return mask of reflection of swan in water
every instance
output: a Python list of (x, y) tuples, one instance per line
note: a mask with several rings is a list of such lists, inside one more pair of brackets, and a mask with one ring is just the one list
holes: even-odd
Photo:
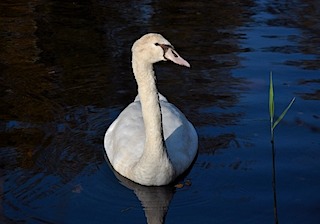
[(122, 176), (115, 171), (114, 172), (115, 176), (119, 179), (120, 183), (126, 187), (134, 191), (134, 192), (140, 201), (144, 209), (145, 215), (147, 219), (147, 224), (161, 224), (165, 222), (165, 217), (167, 213), (168, 207), (173, 196), (174, 192), (174, 187), (173, 185), (149, 187), (143, 186), (132, 181)]

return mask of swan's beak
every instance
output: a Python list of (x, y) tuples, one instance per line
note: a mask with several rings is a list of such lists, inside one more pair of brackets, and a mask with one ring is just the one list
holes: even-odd
[(190, 64), (180, 56), (179, 55), (176, 51), (171, 48), (168, 48), (164, 55), (165, 58), (175, 63), (183, 66), (190, 67)]

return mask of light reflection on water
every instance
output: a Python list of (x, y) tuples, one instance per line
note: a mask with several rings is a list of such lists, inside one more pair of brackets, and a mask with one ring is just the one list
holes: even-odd
[[(1, 140), (0, 163), (1, 172), (0, 187), (1, 198), (0, 219), (1, 223), (114, 223), (145, 223), (145, 216), (159, 220), (165, 216), (166, 223), (269, 223), (273, 221), (271, 177), (271, 162), (267, 106), (268, 73), (273, 70), (276, 93), (276, 107), (283, 108), (293, 96), (299, 97), (276, 132), (276, 144), (278, 167), (279, 221), (289, 223), (317, 223), (319, 219), (318, 211), (319, 165), (319, 95), (319, 29), (318, 25), (319, 7), (316, 1), (249, 1), (137, 1), (125, 2), (111, 1), (75, 2), (56, 1), (55, 2), (20, 1), (0, 3), (1, 45), (0, 59), (1, 79)], [(160, 92), (181, 109), (196, 127), (200, 138), (198, 158), (190, 171), (181, 181), (189, 180), (192, 186), (153, 188), (146, 188), (125, 180), (116, 178), (106, 162), (102, 143), (105, 130), (125, 106), (133, 100), (136, 94), (136, 86), (130, 66), (130, 45), (145, 32), (161, 32), (193, 66), (190, 70), (166, 63), (160, 63), (154, 67), (158, 75), (158, 85)]]

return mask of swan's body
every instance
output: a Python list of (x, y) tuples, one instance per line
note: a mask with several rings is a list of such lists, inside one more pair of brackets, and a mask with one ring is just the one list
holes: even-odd
[(138, 86), (138, 95), (133, 103), (123, 110), (116, 120), (112, 123), (105, 135), (104, 142), (105, 149), (109, 160), (115, 170), (125, 177), (139, 184), (151, 186), (165, 185), (171, 182), (188, 168), (196, 156), (198, 141), (197, 133), (192, 125), (181, 112), (181, 111), (167, 101), (165, 97), (158, 93), (156, 86), (156, 81), (153, 69), (153, 63), (163, 60), (170, 60), (178, 64), (189, 67), (190, 65), (174, 51), (172, 45), (159, 34), (147, 34), (135, 42), (132, 48), (132, 64), (133, 70)]

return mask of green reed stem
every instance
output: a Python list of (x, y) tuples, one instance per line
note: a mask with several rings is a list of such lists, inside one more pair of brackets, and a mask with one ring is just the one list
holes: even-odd
[(284, 117), (294, 102), (295, 101), (295, 97), (291, 100), (289, 104), (281, 114), (275, 122), (274, 119), (274, 112), (275, 108), (274, 103), (274, 90), (273, 85), (272, 72), (270, 72), (270, 78), (269, 95), (269, 110), (270, 120), (271, 138), (271, 142), (275, 141), (274, 140), (274, 130), (275, 128), (280, 122)]
[(281, 114), (275, 122), (274, 121), (274, 112), (275, 108), (274, 103), (274, 92), (272, 76), (272, 72), (270, 72), (270, 77), (269, 96), (269, 105), (270, 125), (271, 138), (272, 152), (272, 185), (273, 189), (274, 209), (274, 224), (278, 224), (278, 218), (277, 203), (276, 182), (276, 167), (275, 162), (276, 162), (275, 158), (276, 152), (275, 154), (274, 137), (274, 130), (277, 125), (278, 125), (285, 115), (296, 99), (294, 97), (286, 108)]

